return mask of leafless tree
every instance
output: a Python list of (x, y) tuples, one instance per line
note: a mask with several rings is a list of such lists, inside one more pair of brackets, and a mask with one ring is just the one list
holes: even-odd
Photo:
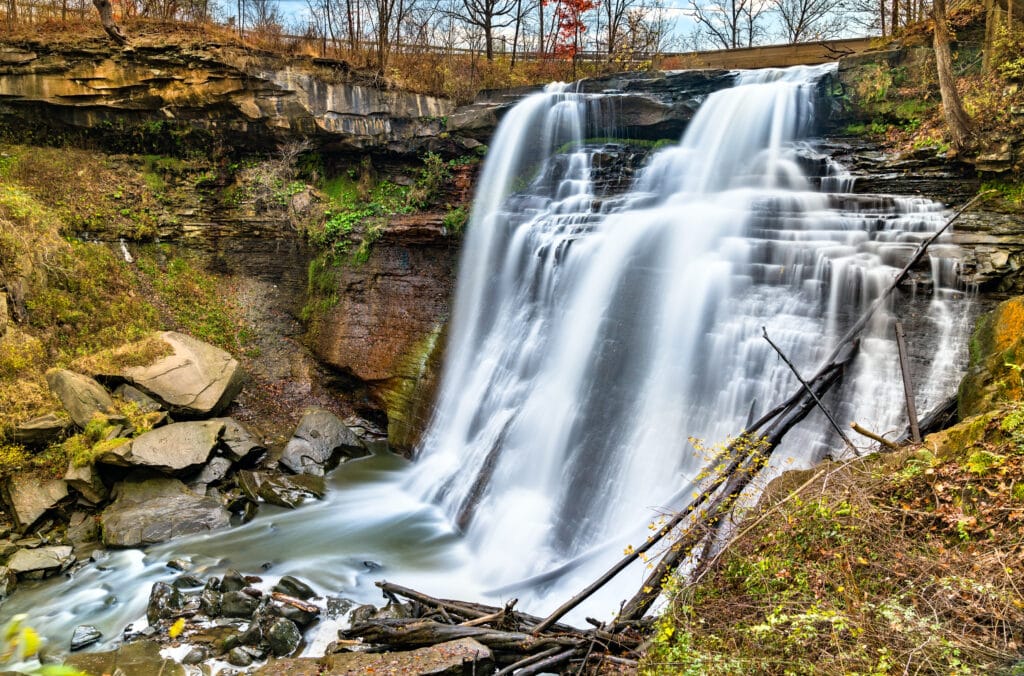
[(771, 0), (772, 8), (780, 22), (786, 42), (793, 43), (831, 39), (837, 37), (843, 33), (846, 24), (843, 10), (844, 0)]
[(607, 38), (607, 51), (609, 56), (615, 53), (619, 47), (622, 39), (622, 32), (624, 24), (631, 9), (637, 4), (638, 0), (604, 0), (601, 6), (604, 15)]
[(689, 12), (698, 25), (697, 34), (699, 38), (717, 48), (728, 49), (753, 46), (763, 33), (762, 18), (768, 8), (768, 4), (755, 0), (690, 0)]
[(495, 31), (513, 25), (516, 19), (517, 0), (461, 0), (461, 17), (466, 23), (479, 29), (483, 35), (485, 55), (488, 61), (493, 60)]

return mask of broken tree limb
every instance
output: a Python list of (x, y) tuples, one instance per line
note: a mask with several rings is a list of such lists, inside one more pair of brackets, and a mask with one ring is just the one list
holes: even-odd
[(881, 444), (890, 450), (894, 450), (898, 448), (898, 444), (888, 440), (878, 434), (866, 429), (855, 422), (851, 422), (850, 425), (853, 430), (859, 434), (875, 441)]
[(92, 0), (99, 14), (104, 30), (113, 41), (119, 45), (125, 45), (128, 41), (127, 37), (113, 19), (113, 9), (110, 0)]
[(365, 642), (392, 648), (413, 649), (465, 638), (471, 638), (493, 650), (517, 653), (535, 653), (555, 646), (577, 648), (587, 640), (582, 636), (537, 636), (521, 632), (510, 632), (481, 627), (471, 627), (444, 624), (427, 620), (376, 620), (371, 622), (359, 624), (341, 633), (342, 638), (361, 638)]
[(793, 374), (811, 397), (850, 451), (856, 455), (860, 455), (859, 451), (839, 425), (831, 413), (814, 391), (814, 390), (802, 376), (799, 371), (789, 358), (783, 352), (780, 347), (771, 340), (767, 333), (766, 327), (762, 326), (763, 337), (790, 369)]
[(562, 652), (563, 648), (560, 646), (555, 646), (541, 652), (527, 657), (499, 670), (494, 676), (509, 676), (518, 670), (535, 664)]
[(904, 329), (902, 323), (898, 319), (895, 323), (895, 334), (902, 377), (909, 425), (911, 432), (911, 437), (914, 443), (921, 443), (922, 439), (918, 421), (914, 396), (913, 382), (907, 352)]

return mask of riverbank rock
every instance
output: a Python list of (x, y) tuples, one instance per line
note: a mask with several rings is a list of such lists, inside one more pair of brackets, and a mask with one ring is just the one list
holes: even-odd
[(131, 547), (162, 542), (176, 537), (224, 527), (229, 524), (229, 514), (216, 499), (195, 494), (180, 481), (168, 478), (160, 478), (141, 481), (125, 481), (114, 488), (115, 501), (103, 511), (100, 518), (104, 543), (108, 546), (119, 547)]
[(1024, 296), (1018, 296), (1000, 304), (991, 312), (981, 317), (978, 321), (970, 343), (970, 359), (969, 366), (958, 391), (958, 410), (961, 420), (988, 411), (997, 403), (1024, 400), (1024, 321)]
[(306, 412), (300, 422), (292, 438), (283, 451), (280, 462), (286, 468), (298, 474), (322, 475), (337, 464), (338, 458), (343, 455), (350, 458), (361, 457), (370, 454), (364, 444), (355, 433), (351, 430), (335, 415), (328, 410), (315, 409)]
[(295, 508), (309, 499), (321, 499), (326, 493), (326, 484), (322, 475), (302, 474), (291, 476), (241, 470), (237, 476), (238, 486), (249, 499), (255, 502), (262, 500), (268, 503), (288, 508)]
[(199, 417), (219, 414), (238, 395), (244, 383), (244, 373), (238, 361), (224, 350), (181, 333), (166, 331), (156, 335), (172, 349), (172, 354), (160, 358), (148, 366), (126, 368), (119, 375), (137, 388), (161, 401), (174, 414)]
[(254, 672), (254, 676), (300, 676), (356, 674), (373, 674), (377, 676), (461, 676), (468, 673), (483, 676), (494, 672), (493, 655), (489, 648), (472, 639), (462, 639), (415, 650), (375, 654), (367, 653), (338, 653), (319, 658), (272, 659)]
[(99, 462), (116, 466), (148, 468), (168, 474), (182, 474), (205, 464), (219, 442), (225, 423), (217, 421), (175, 423), (158, 428), (138, 436), (129, 443), (116, 447), (97, 458)]
[(79, 625), (74, 631), (70, 643), (70, 650), (75, 651), (80, 650), (99, 641), (102, 637), (102, 633), (95, 626), (89, 625)]
[(77, 426), (84, 428), (96, 413), (108, 414), (114, 411), (113, 399), (100, 384), (90, 377), (64, 369), (54, 369), (46, 373), (47, 383)]
[(50, 546), (31, 549), (21, 549), (12, 556), (7, 563), (7, 568), (17, 575), (31, 579), (38, 579), (52, 575), (64, 570), (71, 566), (75, 561), (71, 546)]
[(109, 491), (99, 475), (94, 465), (76, 466), (72, 461), (68, 466), (63, 479), (69, 487), (77, 492), (86, 500), (95, 506), (109, 499)]
[(220, 438), (224, 447), (223, 454), (235, 462), (244, 462), (254, 460), (260, 454), (266, 451), (266, 447), (247, 429), (240, 423), (232, 418), (216, 418), (210, 422), (224, 422), (224, 429)]
[(61, 480), (41, 481), (37, 479), (25, 478), (9, 478), (3, 486), (3, 497), (14, 520), (16, 529), (22, 532), (26, 531), (48, 511), (54, 507), (68, 496), (68, 484)]

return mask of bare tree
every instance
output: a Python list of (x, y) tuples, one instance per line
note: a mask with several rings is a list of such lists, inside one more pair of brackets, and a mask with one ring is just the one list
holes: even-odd
[(844, 0), (771, 0), (772, 7), (781, 25), (785, 39), (790, 43), (794, 43), (835, 38), (842, 33), (845, 27), (844, 17), (842, 13)]
[(249, 27), (254, 31), (260, 33), (280, 32), (282, 24), (282, 17), (278, 0), (244, 0), (243, 5), (247, 9), (246, 14), (249, 19)]
[(697, 37), (718, 48), (729, 49), (752, 46), (762, 32), (760, 21), (768, 6), (756, 0), (725, 0), (718, 2), (711, 0), (690, 0), (689, 12), (698, 25)]
[(603, 12), (606, 24), (607, 44), (607, 51), (610, 56), (616, 52), (622, 39), (622, 29), (628, 13), (637, 4), (638, 0), (603, 0)]
[(112, 8), (110, 0), (93, 0), (94, 5), (97, 9), (104, 29), (110, 38), (117, 44), (122, 45), (127, 43), (127, 38), (118, 25), (114, 21)]
[(952, 70), (951, 37), (947, 21), (945, 0), (933, 0), (932, 15), (934, 23), (933, 44), (936, 59), (937, 71), (944, 114), (953, 148), (959, 151), (965, 147), (971, 134), (971, 120), (964, 109), (956, 85), (956, 79)]
[(466, 23), (479, 29), (483, 35), (485, 56), (488, 61), (492, 61), (494, 52), (494, 34), (495, 30), (508, 27), (514, 23), (517, 15), (513, 13), (518, 5), (517, 0), (462, 0), (461, 6), (464, 13), (460, 16)]

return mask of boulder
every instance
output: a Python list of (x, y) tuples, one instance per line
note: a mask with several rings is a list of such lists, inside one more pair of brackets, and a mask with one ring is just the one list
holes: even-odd
[(184, 474), (206, 463), (220, 439), (225, 424), (215, 421), (198, 421), (169, 424), (136, 437), (130, 444), (123, 444), (101, 455), (97, 460), (101, 463), (126, 467), (145, 467), (169, 474)]
[(104, 502), (109, 496), (109, 491), (101, 479), (94, 465), (76, 466), (72, 461), (69, 465), (63, 479), (69, 487), (77, 492), (88, 501), (95, 505)]
[(279, 475), (262, 472), (243, 471), (238, 472), (237, 478), (238, 484), (247, 497), (254, 501), (262, 500), (268, 503), (288, 508), (295, 508), (310, 498), (321, 499), (326, 493), (326, 482), (322, 476), (303, 474), (293, 476)]
[(170, 346), (173, 352), (149, 365), (124, 369), (119, 375), (137, 388), (163, 402), (171, 412), (189, 416), (202, 416), (215, 415), (224, 409), (239, 393), (244, 382), (244, 373), (238, 361), (222, 349), (180, 333), (167, 331), (157, 336)]
[(409, 651), (396, 651), (384, 653), (351, 652), (333, 654), (318, 658), (272, 659), (254, 672), (254, 676), (312, 676), (316, 674), (372, 674), (380, 676), (459, 676), (469, 673), (481, 675), (494, 673), (494, 659), (491, 650), (479, 642), (467, 638)]
[(45, 376), (51, 390), (57, 397), (76, 425), (83, 429), (96, 413), (110, 413), (114, 411), (114, 404), (110, 396), (100, 384), (90, 377), (64, 369), (51, 369)]
[(75, 561), (71, 546), (50, 546), (31, 549), (23, 549), (14, 554), (7, 563), (7, 568), (12, 572), (20, 576), (34, 579), (48, 576), (66, 569)]
[(68, 496), (68, 486), (63, 480), (41, 480), (29, 478), (9, 478), (3, 488), (3, 497), (14, 519), (16, 530), (23, 532), (30, 528), (38, 519)]
[(364, 443), (335, 415), (329, 411), (321, 409), (313, 409), (304, 414), (292, 438), (286, 446), (280, 459), (281, 464), (295, 473), (321, 475), (337, 464), (337, 459), (342, 455), (352, 458), (364, 456), (370, 454)]
[(175, 537), (226, 527), (229, 523), (229, 514), (216, 499), (198, 495), (192, 492), (179, 480), (167, 478), (159, 478), (140, 481), (126, 481), (114, 487), (115, 501), (103, 511), (100, 517), (104, 542), (107, 546), (132, 547), (166, 541)]
[(259, 605), (259, 600), (247, 594), (243, 591), (231, 591), (223, 594), (221, 598), (221, 615), (228, 617), (232, 617), (247, 618), (251, 617)]
[(272, 653), (276, 656), (281, 657), (290, 655), (296, 651), (302, 639), (302, 634), (294, 622), (284, 618), (277, 618), (269, 627), (266, 632), (266, 638)]
[(290, 575), (286, 575), (281, 578), (277, 584), (273, 587), (273, 591), (285, 594), (285, 595), (304, 600), (314, 597), (317, 593), (308, 584)]
[(157, 582), (152, 586), (150, 596), (147, 604), (146, 617), (149, 625), (156, 625), (160, 620), (174, 617), (185, 605), (186, 600), (184, 595), (178, 588), (163, 582)]
[(229, 458), (221, 456), (215, 456), (209, 460), (192, 482), (192, 486), (198, 491), (200, 486), (204, 487), (209, 484), (219, 482), (225, 478), (233, 465), (233, 462)]
[(161, 405), (153, 399), (140, 390), (128, 384), (122, 384), (114, 390), (114, 395), (127, 402), (134, 403), (142, 413), (149, 413), (161, 410)]
[(6, 566), (0, 566), (0, 599), (3, 599), (7, 597), (13, 592), (17, 585), (17, 577), (15, 573)]
[(958, 413), (961, 420), (989, 411), (1000, 403), (1024, 401), (1024, 373), (1021, 369), (1024, 365), (1024, 296), (1018, 296), (1001, 303), (989, 313), (979, 318), (970, 342), (970, 364), (958, 390)]
[(17, 425), (12, 432), (12, 438), (16, 443), (35, 448), (44, 448), (51, 443), (60, 439), (71, 428), (71, 421), (67, 418), (56, 413), (49, 413)]
[(70, 641), (70, 651), (76, 651), (93, 644), (97, 642), (102, 638), (102, 634), (99, 629), (91, 625), (79, 625), (74, 631)]
[(232, 418), (219, 418), (213, 420), (225, 423), (221, 441), (225, 448), (224, 455), (236, 462), (242, 462), (248, 459), (252, 459), (260, 453), (265, 452), (266, 448), (240, 423)]

